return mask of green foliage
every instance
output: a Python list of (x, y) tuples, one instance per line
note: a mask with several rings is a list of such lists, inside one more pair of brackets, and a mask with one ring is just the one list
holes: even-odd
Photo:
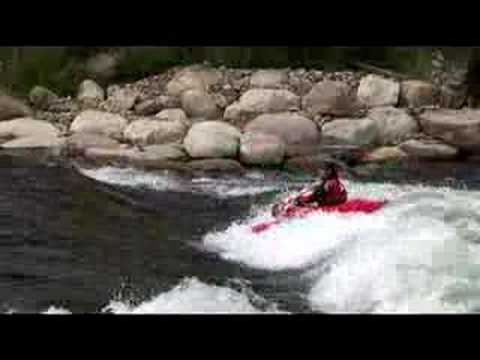
[[(431, 53), (430, 48), (400, 48), (396, 47), (384, 48), (332, 47), (130, 47), (113, 49), (121, 54), (118, 77), (112, 81), (133, 81), (152, 74), (157, 74), (175, 65), (187, 65), (207, 61), (216, 67), (222, 65), (232, 68), (277, 68), (286, 67), (295, 68), (299, 67), (332, 70), (346, 69), (355, 61), (361, 61), (403, 72), (418, 74), (427, 73), (430, 67)], [(8, 92), (25, 95), (34, 85), (40, 85), (51, 89), (60, 95), (73, 95), (78, 85), (86, 76), (84, 66), (87, 59), (94, 54), (112, 49), (89, 47), (37, 47), (9, 48), (0, 48), (0, 60), (4, 65), (0, 75), (0, 87)]]

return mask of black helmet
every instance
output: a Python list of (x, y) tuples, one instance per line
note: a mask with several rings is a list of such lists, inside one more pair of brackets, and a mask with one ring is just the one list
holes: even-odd
[(331, 161), (326, 161), (322, 171), (323, 175), (322, 177), (325, 178), (337, 177), (338, 175), (338, 171), (339, 167), (336, 163)]

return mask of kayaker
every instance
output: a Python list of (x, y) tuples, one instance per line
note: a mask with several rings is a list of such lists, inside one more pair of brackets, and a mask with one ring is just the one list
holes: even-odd
[(322, 175), (320, 181), (302, 190), (297, 196), (287, 198), (286, 200), (279, 204), (274, 205), (272, 209), (272, 215), (276, 217), (295, 206), (310, 207), (327, 206), (339, 205), (347, 201), (347, 192), (340, 180), (336, 164), (328, 162), (325, 167)]

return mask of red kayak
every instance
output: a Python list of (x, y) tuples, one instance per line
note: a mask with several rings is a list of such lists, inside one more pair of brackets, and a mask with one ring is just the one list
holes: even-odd
[(293, 218), (306, 216), (306, 215), (320, 211), (327, 212), (352, 213), (363, 213), (367, 214), (378, 210), (385, 205), (386, 201), (373, 200), (357, 198), (353, 198), (342, 204), (333, 206), (304, 207), (300, 206), (289, 206), (281, 212), (279, 216), (273, 220), (262, 222), (252, 226), (252, 232), (258, 233), (266, 230), (272, 226), (286, 220)]

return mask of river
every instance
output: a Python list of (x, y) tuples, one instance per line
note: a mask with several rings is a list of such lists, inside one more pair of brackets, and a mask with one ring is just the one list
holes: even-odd
[(137, 170), (106, 167), (98, 169), (79, 169), (63, 164), (2, 155), (0, 159), (0, 249), (0, 303), (2, 313), (37, 313), (58, 314), (81, 313), (312, 313), (445, 313), (476, 312), (480, 307), (480, 196), (477, 183), (480, 174), (467, 167), (451, 172), (460, 181), (447, 187), (432, 170), (429, 178), (406, 182), (386, 177), (369, 181), (347, 180), (346, 185), (351, 195), (390, 200), (383, 210), (369, 215), (345, 215), (321, 213), (284, 224), (260, 234), (249, 232), (250, 225), (268, 218), (268, 207), (281, 191), (299, 188), (311, 179), (303, 177), (288, 178), (278, 173), (253, 171), (242, 177), (182, 177), (166, 172), (146, 173)]

